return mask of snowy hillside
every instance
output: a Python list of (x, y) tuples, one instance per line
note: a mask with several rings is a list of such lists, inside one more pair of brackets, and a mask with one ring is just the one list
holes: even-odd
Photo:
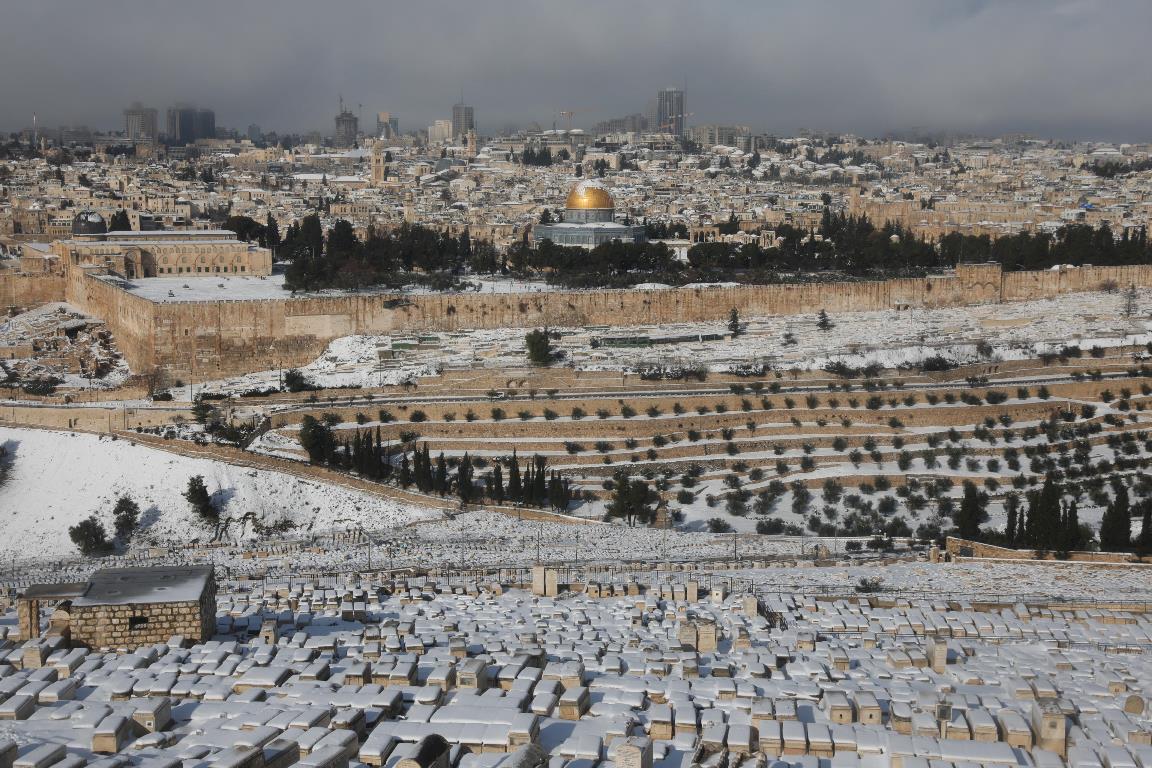
[(0, 563), (33, 558), (71, 557), (77, 554), (66, 529), (95, 512), (111, 533), (111, 510), (119, 494), (129, 493), (141, 508), (140, 540), (165, 545), (209, 540), (213, 532), (192, 515), (182, 494), (191, 475), (202, 475), (224, 517), (237, 521), (247, 516), (250, 520), (230, 525), (226, 540), (254, 537), (252, 519), (266, 526), (288, 519), (297, 525), (295, 533), (361, 526), (374, 530), (438, 515), (432, 510), (403, 505), (340, 487), (328, 486), (275, 472), (233, 466), (219, 462), (184, 457), (94, 435), (0, 428), (0, 440), (13, 458), (8, 477), (0, 491)]

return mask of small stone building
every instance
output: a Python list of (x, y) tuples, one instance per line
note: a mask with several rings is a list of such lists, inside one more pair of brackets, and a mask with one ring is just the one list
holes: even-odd
[(59, 600), (53, 622), (60, 616), (65, 617), (68, 627), (55, 629), (70, 640), (71, 645), (95, 648), (135, 647), (155, 643), (166, 643), (174, 636), (183, 636), (190, 641), (203, 642), (211, 638), (215, 630), (216, 590), (213, 567), (150, 567), (106, 569), (96, 571), (87, 582), (65, 585), (67, 589), (52, 588), (56, 585), (32, 585), (22, 597), (19, 605), (23, 635), (27, 638), (39, 636), (39, 602), (43, 600)]

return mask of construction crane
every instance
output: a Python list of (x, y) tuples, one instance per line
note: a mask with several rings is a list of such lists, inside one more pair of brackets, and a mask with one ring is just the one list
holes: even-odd
[[(586, 113), (592, 111), (596, 111), (591, 108), (585, 107), (571, 107), (562, 110), (558, 110), (558, 115), (566, 121), (566, 130), (571, 131), (572, 129), (572, 118), (579, 113)], [(556, 127), (554, 123), (553, 128)]]

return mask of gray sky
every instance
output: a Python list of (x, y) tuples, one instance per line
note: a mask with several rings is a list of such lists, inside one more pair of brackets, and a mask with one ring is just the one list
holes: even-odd
[(45, 126), (82, 122), (96, 128), (122, 127), (121, 110), (135, 99), (162, 110), (178, 100), (215, 108), (218, 126), (332, 132), (339, 92), (354, 111), (362, 103), (362, 128), (373, 129), (376, 110), (392, 110), (407, 131), (449, 114), (462, 89), (484, 133), (535, 121), (549, 128), (559, 110), (575, 110), (574, 126), (642, 110), (659, 88), (687, 83), (689, 123), (734, 123), (784, 135), (802, 128), (876, 135), (889, 130), (1028, 131), (1049, 137), (1152, 141), (1152, 45), (1152, 3), (1147, 0), (592, 0), (563, 4), (549, 0), (413, 0), (185, 0), (9, 0), (0, 14), (0, 130), (29, 126), (34, 111)]

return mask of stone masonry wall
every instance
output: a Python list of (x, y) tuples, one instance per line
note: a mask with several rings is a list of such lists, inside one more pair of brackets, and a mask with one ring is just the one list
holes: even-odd
[(0, 314), (4, 314), (13, 309), (26, 309), (54, 302), (61, 302), (65, 300), (65, 284), (62, 276), (51, 274), (29, 274), (0, 270)]
[[(72, 645), (94, 648), (136, 647), (156, 643), (167, 643), (173, 636), (182, 635), (191, 642), (204, 642), (210, 639), (215, 630), (216, 599), (214, 582), (210, 581), (199, 601), (191, 601), (91, 606), (73, 606), (71, 610), (70, 628)], [(130, 620), (135, 617), (147, 618), (147, 624), (135, 629), (130, 628)]]
[(958, 265), (955, 275), (890, 281), (681, 288), (654, 291), (630, 290), (556, 291), (520, 294), (456, 294), (320, 296), (246, 301), (152, 303), (79, 272), (68, 284), (68, 300), (83, 309), (107, 320), (132, 368), (140, 373), (160, 365), (175, 376), (194, 381), (304, 364), (316, 358), (332, 339), (353, 334), (384, 334), (488, 328), (721, 321), (734, 307), (744, 316), (812, 314), (824, 309), (832, 313), (922, 307), (942, 307), (1044, 298), (1062, 293), (1098, 289), (1104, 284), (1152, 286), (1152, 266), (1110, 267), (1003, 274), (998, 264)]

